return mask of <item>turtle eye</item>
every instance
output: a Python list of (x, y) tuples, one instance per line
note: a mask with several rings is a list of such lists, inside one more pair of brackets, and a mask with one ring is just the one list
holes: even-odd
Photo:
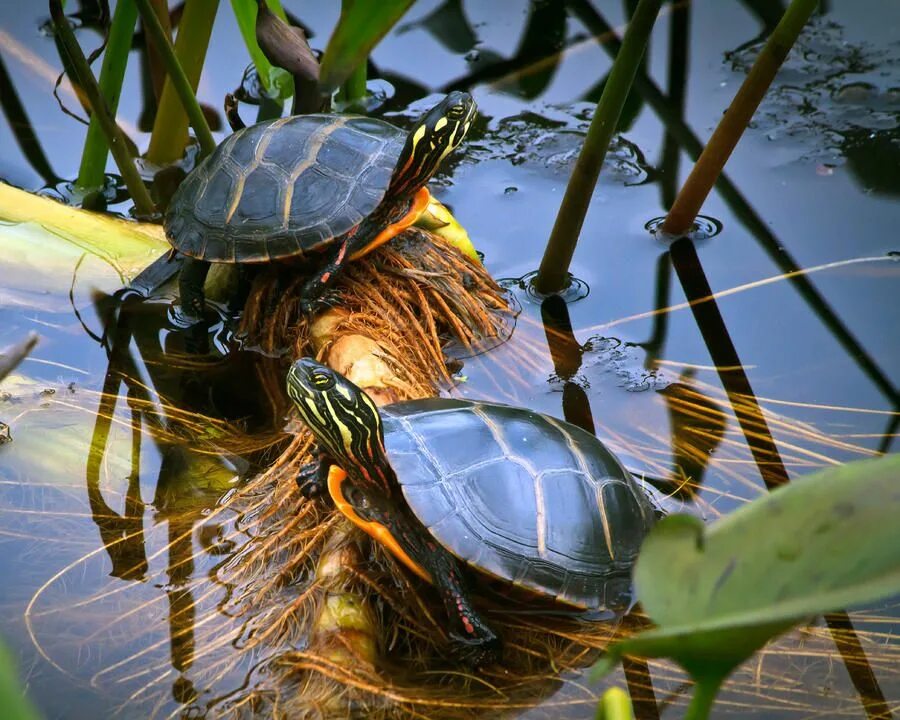
[(312, 373), (310, 377), (310, 380), (313, 386), (318, 390), (327, 390), (334, 386), (335, 382), (334, 378), (332, 375), (317, 371)]

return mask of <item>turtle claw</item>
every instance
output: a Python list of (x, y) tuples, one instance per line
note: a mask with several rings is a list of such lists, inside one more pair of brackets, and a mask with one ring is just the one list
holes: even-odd
[(311, 316), (330, 308), (339, 305), (342, 299), (341, 295), (338, 291), (334, 290), (325, 293), (318, 297), (310, 299), (305, 297), (300, 299), (300, 310), (307, 316)]
[(315, 500), (325, 496), (327, 474), (329, 463), (324, 462), (320, 459), (315, 459), (312, 461), (302, 466), (299, 471), (296, 478), (296, 482), (301, 493), (307, 500)]
[(478, 638), (465, 637), (451, 632), (450, 637), (453, 644), (453, 654), (457, 660), (470, 667), (477, 668), (499, 662), (502, 656), (502, 640), (491, 631), (487, 631), (488, 635)]

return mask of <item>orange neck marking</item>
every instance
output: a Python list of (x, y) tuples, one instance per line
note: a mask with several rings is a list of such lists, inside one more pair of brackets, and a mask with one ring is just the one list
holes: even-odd
[(330, 466), (327, 484), (329, 493), (336, 506), (347, 518), (375, 540), (387, 548), (390, 552), (413, 572), (428, 583), (432, 582), (430, 574), (420, 565), (412, 560), (387, 528), (379, 522), (363, 520), (343, 496), (342, 485), (347, 476), (346, 472), (334, 464)]
[(415, 193), (409, 210), (403, 218), (385, 228), (367, 245), (352, 255), (349, 260), (354, 261), (387, 242), (414, 224), (425, 210), (431, 201), (431, 195), (427, 187), (423, 187)]

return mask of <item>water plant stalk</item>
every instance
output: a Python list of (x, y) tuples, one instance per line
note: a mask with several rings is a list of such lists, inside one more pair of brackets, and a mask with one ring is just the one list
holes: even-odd
[(204, 156), (214, 150), (215, 142), (196, 97), (195, 93), (206, 54), (219, 0), (192, 0), (186, 3), (174, 49), (148, 0), (136, 0), (145, 28), (151, 35), (165, 62), (168, 74), (159, 105), (147, 154), (147, 159), (158, 165), (165, 165), (181, 158), (188, 139), (188, 122), (193, 127), (200, 145), (200, 155)]
[(689, 231), (696, 216), (777, 73), (806, 23), (818, 4), (818, 0), (793, 0), (760, 53), (684, 184), (666, 218), (661, 230), (664, 236), (675, 238), (680, 237)]
[(544, 294), (557, 293), (565, 287), (569, 268), (595, 185), (624, 104), (641, 61), (648, 39), (663, 0), (640, 0), (635, 10), (624, 36), (621, 48), (614, 62), (602, 95), (598, 103), (583, 146), (574, 167), (535, 280), (536, 291)]
[(111, 152), (134, 203), (136, 212), (139, 216), (150, 217), (155, 213), (155, 206), (141, 178), (129, 153), (124, 135), (107, 107), (100, 89), (58, 0), (50, 0), (49, 4), (51, 16), (55, 25), (57, 37), (74, 68), (78, 82), (92, 111), (92, 116), (97, 118)]
[(345, 106), (356, 103), (360, 103), (365, 100), (367, 92), (367, 63), (365, 59), (353, 70), (348, 78), (341, 86), (336, 99)]
[(718, 677), (698, 679), (695, 684), (693, 694), (685, 715), (685, 720), (705, 720), (709, 717), (717, 695), (722, 679)]
[[(150, 81), (152, 85), (154, 100), (153, 104), (154, 110), (160, 99), (165, 83), (166, 73), (164, 69), (161, 53), (152, 37), (144, 31), (146, 54)], [(171, 25), (168, 7), (168, 0), (151, 0), (154, 11), (162, 26), (166, 37), (171, 37)]]
[[(98, 82), (100, 90), (112, 115), (116, 114), (121, 90), (137, 18), (137, 7), (132, 0), (121, 0), (116, 5), (111, 23)], [(98, 117), (94, 114), (90, 121), (83, 150), (77, 183), (82, 189), (95, 189), (103, 187), (105, 180), (105, 170), (109, 149)]]

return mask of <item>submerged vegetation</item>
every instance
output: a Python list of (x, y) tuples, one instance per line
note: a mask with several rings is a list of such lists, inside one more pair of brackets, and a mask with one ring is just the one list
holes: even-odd
[[(887, 720), (892, 714), (877, 674), (889, 675), (897, 695), (895, 615), (868, 618), (886, 629), (857, 633), (846, 610), (900, 596), (900, 532), (896, 529), (898, 457), (888, 453), (900, 422), (900, 395), (892, 379), (839, 318), (810, 277), (836, 270), (896, 274), (891, 254), (798, 266), (722, 170), (818, 3), (745, 3), (767, 28), (752, 67), (704, 149), (686, 126), (677, 81), (691, 3), (633, 2), (622, 42), (591, 2), (532, 3), (517, 52), (505, 61), (480, 51), (461, 2), (449, 0), (410, 21), (412, 2), (345, 0), (329, 38), (316, 38), (277, 0), (190, 0), (174, 10), (161, 0), (121, 0), (96, 18), (105, 44), (98, 78), (68, 5), (48, 0), (54, 39), (89, 123), (72, 200), (88, 208), (116, 204), (105, 164), (110, 152), (127, 191), (127, 210), (141, 220), (159, 220), (179, 180), (214, 149), (218, 105), (234, 128), (244, 125), (238, 107), (256, 106), (258, 120), (342, 108), (377, 110), (391, 92), (425, 95), (412, 79), (380, 72), (372, 53), (387, 33), (430, 33), (465, 57), (471, 72), (439, 89), (515, 88), (528, 101), (545, 91), (562, 57), (580, 50), (564, 29), (572, 17), (617, 52), (610, 72), (587, 93), (577, 134), (560, 119), (536, 124), (536, 143), (522, 134), (516, 158), (575, 134), (578, 143), (564, 151), (567, 186), (537, 274), (500, 285), (491, 277), (458, 220), (436, 201), (408, 231), (343, 272), (336, 305), (311, 318), (304, 310), (304, 276), (265, 266), (255, 277), (237, 329), (223, 312), (192, 335), (170, 311), (171, 282), (138, 297), (130, 282), (167, 247), (161, 226), (88, 213), (0, 184), (1, 248), (0, 306), (47, 312), (47, 327), (88, 335), (105, 358), (102, 387), (43, 388), (20, 370), (38, 339), (33, 333), (0, 356), (0, 446), (15, 470), (1, 481), (18, 492), (40, 474), (60, 493), (85, 491), (65, 468), (84, 467), (87, 492), (81, 510), (62, 513), (66, 523), (89, 516), (103, 540), (74, 546), (29, 597), (24, 614), (28, 641), (46, 667), (115, 691), (128, 712), (168, 716), (184, 711), (231, 717), (341, 716), (463, 718), (585, 706), (605, 720), (657, 719), (686, 695), (683, 677), (660, 657), (676, 661), (694, 682), (686, 718), (709, 718), (723, 684), (733, 710), (817, 713), (779, 688), (763, 700), (753, 689), (803, 670), (781, 635), (824, 614), (825, 630), (803, 627), (810, 656), (832, 640), (867, 717)], [(340, 514), (297, 493), (297, 475), (317, 452), (308, 430), (288, 414), (283, 361), (313, 355), (350, 378), (380, 404), (468, 389), (471, 373), (482, 395), (519, 405), (533, 401), (533, 377), (561, 394), (564, 418), (602, 437), (624, 456), (664, 512), (642, 546), (633, 574), (637, 607), (620, 624), (591, 622), (489, 582), (477, 599), (505, 641), (504, 659), (475, 670), (455, 661), (432, 588), (413, 577), (379, 543), (368, 548)], [(603, 167), (620, 155), (614, 140), (646, 105), (667, 119), (664, 157), (676, 140), (697, 162), (679, 191), (676, 153), (661, 182), (667, 214), (647, 226), (663, 242), (653, 309), (602, 321), (578, 310), (587, 288), (569, 269)], [(793, 287), (886, 399), (887, 411), (757, 396), (719, 303), (778, 282)], [(714, 186), (782, 273), (714, 292), (699, 253), (722, 224), (698, 214)], [(630, 390), (653, 387), (668, 363), (682, 370), (679, 378), (653, 394), (669, 420), (671, 447), (624, 402), (622, 424), (592, 417), (591, 382), (601, 368)], [(250, 66), (228, 98), (203, 97), (201, 82), (215, 19), (232, 13)], [(136, 46), (151, 83), (152, 129), (143, 158), (116, 115), (129, 91), (126, 68)], [(664, 348), (669, 318), (688, 308), (713, 365), (667, 360)], [(645, 51), (665, 14), (670, 18), (670, 91), (663, 95), (649, 79)], [(808, 419), (827, 410), (886, 416), (889, 427), (876, 437)], [(471, 152), (490, 161), (490, 140), (516, 124), (488, 117), (474, 122)], [(159, 459), (152, 508), (157, 524), (145, 529), (142, 484), (148, 440)], [(481, 211), (500, 222), (518, 188), (508, 184), (499, 195), (476, 189)], [(612, 326), (647, 319), (650, 339), (624, 342), (607, 336)], [(213, 301), (229, 297), (237, 274), (219, 266), (206, 287)], [(584, 677), (617, 671), (622, 672), (601, 697)], [(649, 164), (637, 149), (621, 167), (647, 180)], [(765, 645), (778, 670), (747, 664)], [(671, 269), (683, 287), (685, 303), (669, 300)], [(26, 125), (23, 108), (4, 96), (4, 108)], [(642, 369), (622, 358), (638, 349), (646, 354)], [(61, 525), (46, 542), (68, 543)], [(703, 483), (712, 470), (732, 484)], [(91, 374), (57, 358), (54, 367)], [(10, 534), (34, 537), (23, 521)], [(91, 581), (66, 589), (77, 573)], [(672, 691), (659, 698), (653, 679)], [(719, 382), (696, 379), (705, 370)]]

